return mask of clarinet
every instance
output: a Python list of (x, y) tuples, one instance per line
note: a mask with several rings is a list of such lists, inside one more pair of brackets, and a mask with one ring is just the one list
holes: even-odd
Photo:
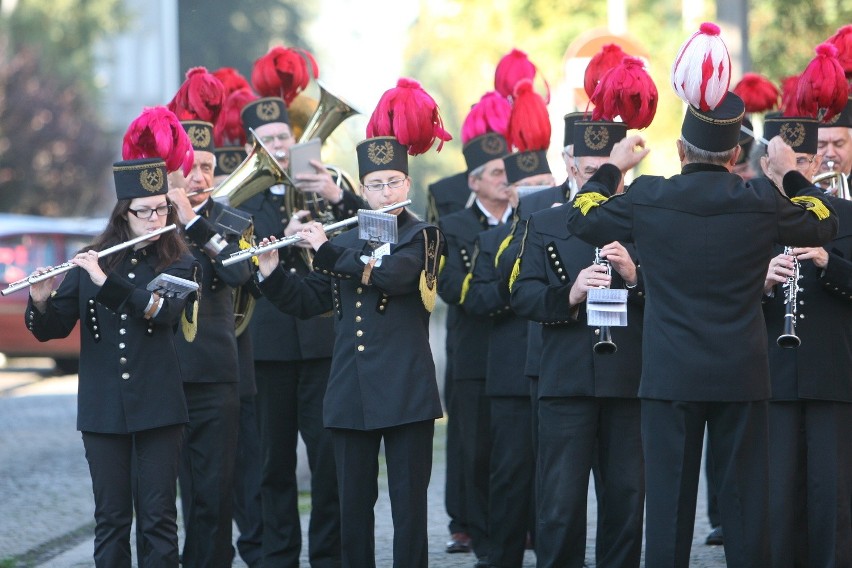
[[(610, 326), (600, 326), (600, 339), (593, 347), (594, 352), (598, 354), (611, 354), (617, 352), (617, 346), (612, 340)], [(596, 246), (594, 262), (595, 264), (605, 266), (607, 275), (611, 275), (611, 267), (610, 262), (601, 256), (600, 253), (601, 249)]]
[[(801, 342), (800, 338), (795, 334), (796, 318), (796, 312), (797, 294), (800, 290), (798, 281), (801, 277), (800, 270), (800, 264), (797, 258), (794, 256), (793, 274), (787, 278), (786, 282), (782, 286), (784, 290), (786, 312), (784, 318), (783, 332), (777, 339), (777, 343), (780, 347), (790, 349), (798, 347)], [(792, 247), (786, 246), (784, 249), (784, 254), (792, 256)]]

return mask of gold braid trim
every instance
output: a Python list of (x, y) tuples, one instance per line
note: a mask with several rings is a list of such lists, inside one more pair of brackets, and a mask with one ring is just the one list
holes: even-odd
[(529, 222), (525, 227), (524, 235), (521, 244), (519, 252), (512, 269), (509, 280), (508, 286), (510, 293), (516, 280), (520, 273), (521, 263), (521, 258), (524, 252), (527, 236), (528, 234)]
[(802, 206), (815, 215), (820, 220), (826, 220), (830, 215), (830, 211), (820, 199), (812, 196), (800, 196), (791, 198), (791, 201)]
[(429, 237), (428, 230), (424, 228), (424, 243), (425, 249), (424, 268), (421, 272), (419, 282), (419, 289), (424, 307), (428, 312), (432, 312), (435, 306), (437, 294), (437, 280), (440, 269), (443, 265), (444, 257), (440, 253), (440, 232), (436, 232), (436, 239), (430, 242)]
[(199, 303), (197, 299), (193, 302), (192, 313), (192, 318), (190, 322), (186, 315), (186, 310), (184, 310), (181, 320), (181, 328), (187, 342), (193, 342), (197, 334)]
[(499, 262), (499, 259), (502, 254), (508, 247), (511, 244), (515, 228), (518, 222), (517, 216), (514, 217), (509, 233), (501, 242), (496, 253), (494, 261), (494, 266), (497, 267)]
[(581, 193), (575, 197), (573, 207), (580, 209), (582, 214), (585, 216), (591, 208), (598, 206), (609, 199), (605, 196), (597, 192), (590, 192), (588, 193)]

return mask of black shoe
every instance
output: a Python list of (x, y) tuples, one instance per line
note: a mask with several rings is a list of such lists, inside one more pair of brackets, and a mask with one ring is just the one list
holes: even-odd
[(712, 530), (706, 539), (706, 545), (723, 545), (723, 531), (721, 526), (719, 526), (712, 529)]
[(446, 553), (468, 553), (471, 551), (470, 544), (470, 537), (465, 533), (459, 532), (461, 533), (453, 533), (450, 540), (446, 543)]
[(487, 559), (488, 558), (479, 558), (474, 566), (474, 568), (490, 568), (490, 565)]

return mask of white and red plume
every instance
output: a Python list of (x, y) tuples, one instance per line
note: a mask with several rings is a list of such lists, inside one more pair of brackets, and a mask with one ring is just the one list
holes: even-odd
[(225, 89), (221, 81), (203, 67), (194, 67), (187, 71), (185, 80), (173, 98), (168, 104), (168, 109), (174, 113), (179, 120), (198, 120), (215, 123), (225, 99)]
[(489, 91), (473, 106), (463, 122), (461, 130), (462, 143), (466, 144), (472, 139), (490, 132), (498, 133), (508, 140), (509, 121), (512, 110), (512, 106), (508, 99), (496, 91)]
[(508, 127), (508, 141), (520, 152), (546, 150), (550, 144), (551, 130), (551, 125), (545, 101), (534, 89), (531, 80), (523, 80), (517, 84), (513, 95), (514, 101)]
[(743, 99), (746, 113), (761, 113), (773, 110), (778, 106), (779, 93), (778, 89), (773, 82), (764, 76), (757, 73), (749, 72), (744, 74), (742, 78), (734, 87), (731, 91)]
[(676, 94), (686, 103), (702, 111), (713, 110), (719, 105), (727, 94), (730, 83), (731, 61), (726, 45), (719, 35), (720, 29), (715, 23), (706, 22), (700, 25), (700, 30), (692, 35), (681, 47), (672, 66), (671, 81)]
[(386, 136), (394, 136), (401, 145), (408, 146), (408, 153), (413, 156), (425, 153), (438, 141), (437, 151), (441, 150), (444, 142), (453, 138), (444, 128), (437, 104), (418, 82), (412, 79), (400, 78), (395, 88), (390, 89), (383, 94), (368, 122), (366, 134), (367, 138)]
[(311, 78), (317, 79), (319, 74), (318, 66), (312, 54), (306, 50), (298, 48), (286, 48), (282, 46), (275, 46), (266, 54), (257, 59), (252, 69), (251, 80), (252, 84), (259, 95), (264, 97), (268, 96), (281, 97), (289, 108), (293, 100), (309, 85)]
[(184, 175), (188, 175), (192, 167), (194, 159), (194, 153), (190, 139), (175, 114), (164, 106), (146, 107), (139, 116), (129, 126), (123, 138), (122, 156), (124, 160), (129, 160), (143, 158), (159, 158), (165, 160), (167, 171), (172, 172), (182, 170)]
[(847, 102), (849, 89), (843, 69), (837, 58), (837, 48), (829, 43), (823, 43), (816, 47), (816, 57), (814, 57), (800, 76), (796, 93), (796, 110), (804, 116), (812, 116), (821, 121), (827, 122), (843, 110)]
[(642, 59), (626, 56), (621, 62), (604, 73), (590, 98), (590, 102), (595, 105), (592, 114), (592, 120), (612, 121), (618, 116), (630, 129), (641, 129), (650, 125), (655, 115), (659, 98), (655, 83), (645, 69)]

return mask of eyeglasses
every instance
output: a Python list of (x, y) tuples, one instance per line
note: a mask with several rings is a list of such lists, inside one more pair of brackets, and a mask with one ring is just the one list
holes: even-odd
[(128, 211), (140, 219), (146, 220), (150, 219), (155, 212), (158, 217), (164, 217), (168, 215), (172, 208), (173, 207), (169, 204), (152, 209), (145, 208), (136, 210), (130, 208)]
[(281, 142), (285, 142), (293, 137), (292, 133), (280, 133), (273, 135), (265, 136), (261, 136), (260, 140), (263, 144), (268, 145), (276, 140)]
[(804, 166), (808, 164), (812, 164), (815, 158), (815, 156), (814, 156), (810, 158), (802, 157), (798, 157), (796, 158), (796, 162), (797, 166)]
[(374, 192), (382, 191), (386, 185), (390, 189), (398, 189), (402, 187), (404, 183), (408, 178), (406, 177), (397, 178), (389, 180), (386, 182), (376, 182), (362, 185), (366, 190)]

